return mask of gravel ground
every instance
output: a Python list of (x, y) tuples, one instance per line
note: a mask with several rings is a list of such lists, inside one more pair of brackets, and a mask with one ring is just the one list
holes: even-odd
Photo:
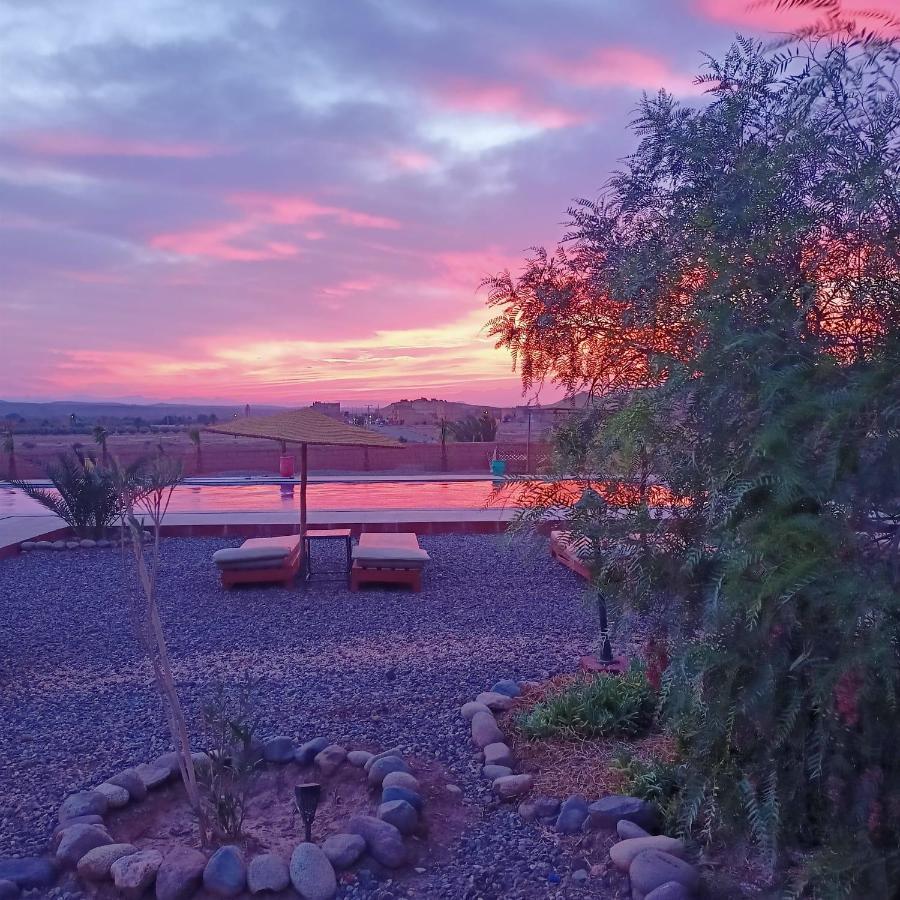
[[(302, 738), (323, 734), (348, 745), (402, 746), (407, 754), (437, 758), (463, 789), (474, 818), (446, 862), (407, 882), (362, 882), (342, 889), (342, 897), (504, 898), (618, 896), (619, 886), (598, 876), (582, 888), (569, 880), (572, 850), (555, 835), (521, 823), (513, 808), (494, 805), (477, 773), (467, 727), (457, 708), (500, 678), (536, 679), (574, 668), (578, 655), (591, 647), (595, 624), (583, 601), (583, 582), (548, 558), (545, 543), (511, 542), (505, 538), (445, 535), (421, 540), (432, 556), (421, 595), (402, 589), (369, 589), (353, 595), (342, 582), (317, 582), (305, 589), (243, 588), (223, 593), (209, 558), (214, 550), (237, 542), (217, 539), (168, 539), (163, 545), (159, 588), (164, 625), (182, 699), (192, 722), (218, 683), (239, 679), (247, 672), (260, 681), (258, 712), (268, 734), (286, 733)], [(57, 806), (66, 794), (92, 786), (117, 771), (165, 751), (169, 746), (157, 696), (133, 635), (125, 599), (132, 578), (117, 549), (30, 554), (0, 561), (0, 856), (38, 854), (45, 851)]]

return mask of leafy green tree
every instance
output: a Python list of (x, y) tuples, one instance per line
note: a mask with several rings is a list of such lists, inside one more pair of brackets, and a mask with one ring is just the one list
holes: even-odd
[[(588, 416), (556, 435), (559, 461), (585, 490), (550, 482), (551, 498), (563, 498), (573, 528), (593, 540), (597, 578), (612, 581), (615, 555), (622, 603), (663, 600), (679, 633), (664, 687), (667, 711), (684, 744), (686, 772), (677, 804), (680, 828), (698, 838), (736, 831), (753, 837), (776, 882), (808, 897), (890, 896), (900, 876), (900, 765), (895, 748), (900, 669), (900, 157), (899, 48), (887, 38), (846, 30), (825, 40), (814, 36), (771, 51), (742, 39), (700, 77), (711, 98), (703, 109), (684, 108), (665, 93), (643, 99), (633, 126), (641, 141), (599, 200), (582, 201), (572, 209), (567, 261), (576, 289), (536, 290), (549, 257), (538, 253), (517, 281), (502, 274), (492, 281), (495, 335), (527, 367), (526, 387), (546, 379), (589, 389), (614, 381), (615, 348), (627, 346), (626, 381), (637, 388), (616, 413)], [(612, 474), (638, 494), (608, 501), (594, 485)], [(654, 503), (649, 486), (670, 492)]]

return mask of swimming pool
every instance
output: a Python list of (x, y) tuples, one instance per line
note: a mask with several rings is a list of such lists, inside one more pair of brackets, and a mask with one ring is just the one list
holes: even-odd
[[(508, 492), (498, 483), (487, 480), (469, 481), (370, 481), (309, 483), (307, 494), (309, 510), (428, 509), (480, 509), (489, 504), (502, 503)], [(300, 485), (284, 484), (238, 484), (184, 484), (175, 489), (169, 511), (185, 513), (204, 512), (270, 512), (299, 508)], [(16, 489), (0, 486), (0, 517), (47, 514), (42, 506)]]

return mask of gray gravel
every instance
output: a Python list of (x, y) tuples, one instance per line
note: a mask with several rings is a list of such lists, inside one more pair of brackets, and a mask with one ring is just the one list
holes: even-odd
[[(246, 671), (261, 681), (258, 711), (268, 734), (325, 735), (346, 745), (401, 746), (407, 754), (437, 757), (461, 786), (475, 811), (474, 823), (452, 851), (452, 860), (411, 879), (379, 883), (364, 876), (339, 896), (359, 898), (407, 896), (446, 898), (616, 897), (618, 888), (594, 877), (585, 887), (571, 881), (572, 862), (564, 839), (521, 822), (513, 810), (490, 802), (489, 787), (479, 778), (460, 705), (502, 678), (532, 679), (575, 668), (578, 655), (591, 647), (596, 621), (583, 602), (584, 583), (550, 559), (544, 542), (510, 542), (507, 538), (446, 535), (421, 539), (432, 558), (421, 595), (402, 589), (369, 589), (353, 595), (341, 582), (316, 582), (305, 589), (241, 588), (223, 593), (210, 558), (214, 550), (239, 543), (220, 539), (169, 539), (164, 542), (160, 581), (162, 613), (181, 696), (192, 722), (218, 682), (240, 679)], [(67, 553), (29, 553), (0, 562), (0, 723), (0, 855), (42, 853), (46, 847), (59, 801), (70, 792), (89, 787), (119, 770), (170, 748), (149, 672), (136, 646), (124, 598), (132, 582), (118, 550), (86, 550)], [(319, 565), (338, 562), (316, 555)]]

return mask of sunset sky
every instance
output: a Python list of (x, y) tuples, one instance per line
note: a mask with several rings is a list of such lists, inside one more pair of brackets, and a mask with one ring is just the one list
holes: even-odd
[(197, 400), (297, 404), (321, 398), (351, 405), (424, 395), (509, 404), (521, 395), (507, 355), (494, 349), (481, 331), (488, 315), (477, 286), (486, 273), (518, 265), (528, 246), (557, 240), (571, 198), (594, 195), (631, 143), (625, 128), (641, 92), (666, 88), (691, 102), (702, 51), (721, 53), (738, 29), (757, 35), (797, 23), (770, 10), (749, 12), (744, 0), (229, 0), (8, 0), (0, 3), (0, 398)]

